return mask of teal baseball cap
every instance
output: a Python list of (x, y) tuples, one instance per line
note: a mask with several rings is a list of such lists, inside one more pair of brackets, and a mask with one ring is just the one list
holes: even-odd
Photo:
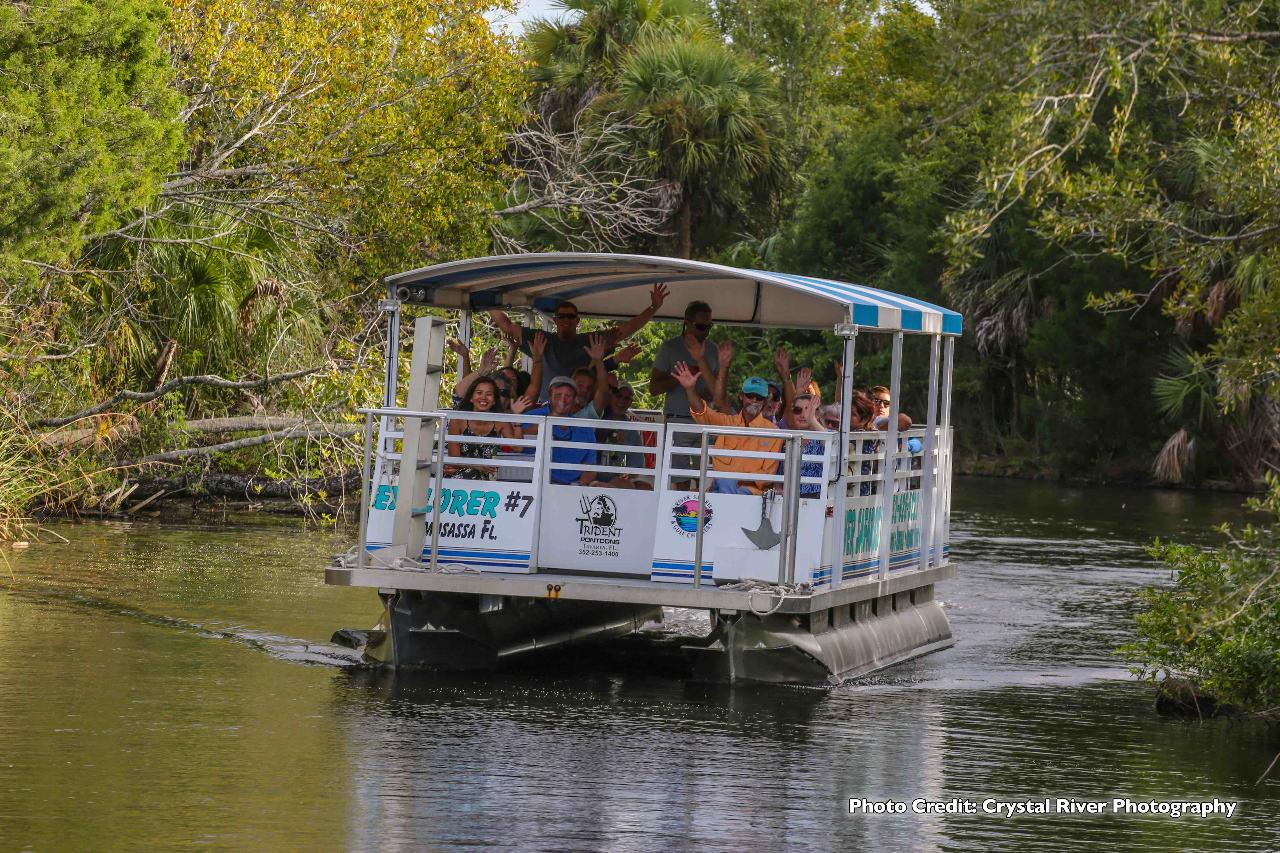
[(753, 376), (748, 378), (742, 383), (742, 394), (753, 394), (767, 399), (769, 393), (768, 385), (765, 380), (759, 377)]

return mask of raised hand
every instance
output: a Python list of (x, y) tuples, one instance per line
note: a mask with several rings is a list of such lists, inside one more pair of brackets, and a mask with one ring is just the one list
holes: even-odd
[(589, 338), (589, 342), (585, 350), (593, 362), (603, 361), (605, 357), (606, 347), (606, 336), (599, 334), (592, 334)]
[(546, 333), (542, 331), (538, 331), (532, 338), (530, 342), (530, 350), (532, 358), (538, 362), (542, 361), (547, 343), (547, 337)]
[(718, 361), (722, 368), (732, 362), (735, 354), (735, 348), (731, 341), (726, 340), (718, 343), (717, 348)]
[(778, 349), (774, 354), (773, 360), (776, 372), (779, 376), (784, 379), (790, 375), (790, 367), (791, 363), (789, 351), (784, 347)]
[(513, 400), (510, 405), (510, 409), (513, 414), (521, 414), (530, 409), (535, 407), (535, 403), (531, 397), (526, 392), (526, 394)]
[(461, 358), (469, 355), (469, 351), (466, 345), (463, 344), (459, 338), (448, 338), (446, 342), (449, 349)]
[(631, 343), (624, 347), (614, 354), (613, 359), (620, 364), (624, 364), (630, 362), (641, 352), (642, 348), (637, 343)]
[(651, 309), (655, 312), (660, 308), (669, 294), (669, 290), (664, 283), (659, 283), (654, 285), (651, 291)]
[(498, 356), (497, 351), (493, 348), (489, 348), (485, 350), (480, 359), (478, 369), (481, 374), (488, 374), (498, 365)]
[(796, 372), (795, 385), (796, 393), (807, 393), (812, 379), (812, 369), (807, 367), (802, 367)]
[(671, 374), (685, 389), (693, 389), (697, 383), (699, 375), (696, 371), (692, 370), (686, 362), (677, 362), (673, 367)]

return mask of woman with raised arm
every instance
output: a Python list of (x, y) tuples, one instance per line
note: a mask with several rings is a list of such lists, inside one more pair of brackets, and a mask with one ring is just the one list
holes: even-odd
[[(450, 341), (450, 348), (459, 354), (459, 369), (461, 378), (457, 381), (453, 393), (455, 408), (468, 397), (468, 393), (473, 383), (482, 377), (488, 377), (497, 366), (498, 358), (497, 351), (493, 348), (486, 349), (482, 355), (478, 365), (474, 370), (470, 370), (469, 359), (462, 354), (467, 350), (458, 340)], [(461, 371), (466, 366), (467, 372), (463, 375)]]

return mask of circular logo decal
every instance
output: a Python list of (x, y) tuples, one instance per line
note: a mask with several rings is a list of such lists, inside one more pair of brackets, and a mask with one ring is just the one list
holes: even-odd
[[(683, 498), (672, 507), (672, 523), (675, 530), (683, 535), (692, 536), (696, 535), (698, 525), (699, 503), (696, 495)], [(713, 508), (709, 501), (704, 504), (703, 512), (704, 530), (711, 527), (713, 516)]]

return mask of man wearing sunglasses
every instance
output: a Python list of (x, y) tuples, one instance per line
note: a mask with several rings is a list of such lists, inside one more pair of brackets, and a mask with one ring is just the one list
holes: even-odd
[(663, 410), (667, 420), (691, 422), (690, 399), (680, 382), (676, 381), (673, 368), (682, 362), (697, 374), (696, 390), (703, 400), (713, 399), (716, 375), (720, 367), (717, 348), (706, 342), (713, 325), (710, 305), (702, 301), (692, 301), (686, 306), (681, 334), (665, 341), (657, 351), (649, 382), (649, 394), (665, 394)]
[[(872, 428), (877, 429), (887, 430), (888, 418), (891, 408), (891, 398), (889, 389), (883, 386), (876, 386), (870, 389), (870, 399), (874, 412), (872, 422)], [(911, 428), (914, 420), (908, 415), (899, 411), (898, 422), (898, 429), (902, 431)]]
[[(586, 338), (578, 334), (579, 314), (577, 306), (566, 299), (560, 302), (553, 314), (555, 333), (549, 337), (543, 355), (543, 386), (538, 389), (538, 399), (547, 399), (551, 379), (562, 376), (571, 376), (578, 367), (590, 367), (591, 360), (586, 351)], [(607, 351), (612, 351), (621, 342), (647, 324), (662, 305), (668, 293), (667, 285), (659, 283), (653, 286), (650, 293), (651, 303), (649, 307), (625, 323), (600, 330), (605, 336)], [(500, 332), (512, 340), (519, 340), (521, 351), (531, 355), (531, 340), (541, 330), (518, 325), (502, 310), (495, 309), (488, 312)]]
[[(698, 423), (705, 425), (775, 429), (776, 425), (764, 418), (761, 413), (770, 391), (764, 379), (750, 376), (743, 383), (739, 399), (739, 413), (734, 415), (713, 411), (705, 403), (696, 388), (699, 378), (685, 362), (675, 364), (673, 375), (688, 395), (693, 419)], [(712, 457), (712, 466), (716, 472), (735, 475), (713, 479), (710, 491), (733, 494), (758, 495), (771, 486), (770, 482), (752, 480), (750, 475), (775, 474), (778, 468), (778, 460), (743, 457)], [(770, 438), (749, 438), (744, 436), (726, 435), (716, 439), (715, 447), (723, 450), (777, 453), (782, 449), (782, 440)]]

